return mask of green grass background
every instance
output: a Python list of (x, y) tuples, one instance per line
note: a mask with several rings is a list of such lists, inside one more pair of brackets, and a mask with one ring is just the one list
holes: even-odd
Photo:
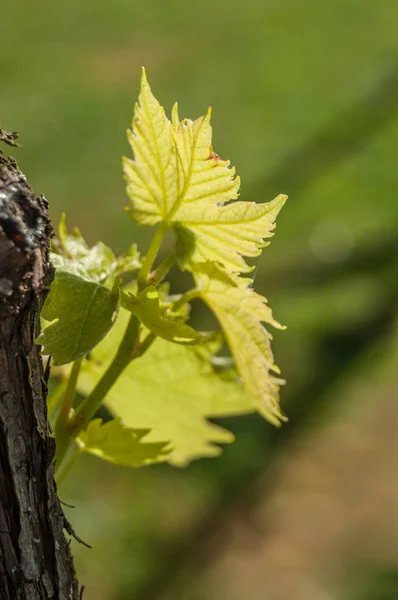
[[(256, 286), (267, 294), (277, 319), (288, 325), (288, 331), (276, 335), (276, 358), (293, 391), (311, 371), (320, 368), (312, 351), (321, 335), (366, 324), (395, 288), (398, 271), (390, 251), (370, 273), (365, 267), (343, 275), (353, 255), (369, 252), (381, 257), (387, 240), (397, 238), (398, 200), (398, 85), (391, 83), (398, 72), (398, 3), (394, 0), (335, 0), (328, 2), (309, 0), (184, 1), (91, 0), (27, 3), (20, 0), (0, 4), (1, 53), (0, 124), (6, 128), (19, 131), (22, 145), (15, 155), (36, 191), (48, 196), (54, 221), (66, 210), (70, 225), (78, 225), (90, 243), (100, 238), (119, 252), (137, 240), (145, 250), (151, 232), (137, 228), (123, 211), (126, 200), (121, 170), (121, 156), (130, 152), (125, 136), (139, 88), (140, 66), (145, 65), (153, 91), (168, 111), (177, 99), (183, 116), (197, 117), (213, 106), (214, 150), (224, 158), (230, 158), (242, 179), (241, 199), (264, 201), (281, 191), (290, 197), (280, 216), (275, 237), (258, 264)], [(264, 451), (251, 427), (252, 420), (234, 420), (232, 425), (239, 434), (236, 446), (227, 449), (215, 466), (204, 460), (185, 471), (164, 467), (135, 472), (115, 468), (88, 458), (82, 461), (60, 495), (78, 507), (70, 516), (80, 535), (95, 547), (90, 551), (74, 545), (80, 579), (87, 585), (84, 600), (150, 600), (156, 596), (140, 595), (148, 581), (155, 579), (166, 552), (190, 536), (191, 528), (220, 501), (220, 482), (249, 468), (258, 451)], [(199, 578), (197, 596), (182, 591), (174, 597), (213, 599), (212, 592), (200, 590)], [(268, 424), (255, 422), (257, 434), (267, 436)], [(351, 377), (360, 379), (364, 372), (357, 368)], [(170, 567), (178, 576), (179, 564)]]

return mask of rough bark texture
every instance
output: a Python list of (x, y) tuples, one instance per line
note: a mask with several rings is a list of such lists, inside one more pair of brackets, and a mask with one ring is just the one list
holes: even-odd
[[(78, 596), (78, 587), (68, 543), (63, 532), (65, 521), (62, 508), (58, 499), (53, 474), (54, 444), (47, 421), (46, 398), (47, 389), (39, 347), (33, 343), (39, 332), (39, 313), (53, 276), (53, 271), (48, 259), (49, 242), (52, 232), (45, 197), (35, 197), (32, 190), (12, 159), (7, 158), (0, 152), (0, 600), (37, 600), (48, 599), (75, 600)], [(0, 130), (0, 138), (11, 143), (14, 136)]]

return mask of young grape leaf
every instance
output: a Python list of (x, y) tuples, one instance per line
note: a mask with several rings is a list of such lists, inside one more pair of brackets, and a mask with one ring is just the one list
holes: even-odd
[(60, 221), (58, 229), (58, 237), (53, 243), (53, 251), (51, 254), (51, 259), (56, 269), (76, 275), (86, 280), (100, 283), (105, 281), (116, 267), (116, 259), (111, 249), (101, 242), (99, 242), (90, 248), (85, 241), (81, 234), (79, 229), (75, 228), (72, 234), (68, 234), (65, 218), (65, 214), (63, 214)]
[(171, 316), (166, 313), (161, 311), (160, 304), (159, 294), (155, 286), (148, 286), (136, 296), (133, 294), (122, 294), (122, 306), (136, 315), (141, 322), (154, 334), (172, 342), (191, 345), (202, 342), (202, 335), (186, 324), (183, 318), (176, 315)]
[(168, 227), (173, 227), (177, 235), (177, 258), (180, 268), (194, 270), (196, 263), (211, 261), (220, 263), (227, 270), (239, 272), (252, 270), (242, 258), (258, 256), (266, 238), (271, 237), (276, 217), (287, 197), (280, 195), (271, 203), (236, 202), (225, 204), (238, 198), (239, 180), (229, 162), (221, 159), (213, 152), (209, 110), (205, 116), (193, 121), (186, 119), (180, 121), (176, 104), (173, 109), (172, 123), (166, 116), (163, 108), (153, 95), (143, 71), (139, 101), (136, 107), (129, 139), (134, 155), (134, 160), (124, 158), (124, 171), (131, 204), (130, 212), (134, 220), (140, 224), (153, 225), (161, 221)]
[(114, 324), (119, 310), (120, 294), (117, 284), (110, 290), (95, 281), (89, 281), (69, 272), (58, 271), (42, 309), (41, 316), (46, 320), (51, 322), (42, 332), (37, 339), (36, 343), (43, 345), (43, 352), (52, 356), (56, 364), (62, 365), (76, 360), (88, 352), (101, 341)]
[(117, 258), (116, 265), (112, 274), (114, 278), (118, 277), (126, 273), (130, 273), (137, 270), (142, 266), (139, 253), (136, 244), (131, 244), (127, 251)]
[(156, 462), (160, 462), (165, 460), (169, 451), (167, 448), (167, 442), (153, 443), (148, 443), (141, 440), (148, 434), (148, 430), (137, 429), (133, 429), (122, 424), (121, 420), (117, 418), (103, 424), (102, 419), (95, 419), (90, 422), (86, 430), (82, 431), (76, 441), (79, 448), (80, 452), (87, 452), (105, 460), (114, 463), (124, 466), (135, 467), (139, 467)]
[[(245, 202), (235, 202), (222, 207), (214, 206), (204, 209), (202, 213), (191, 211), (189, 207), (185, 207), (181, 213), (183, 217), (182, 222), (175, 225), (175, 229), (177, 233), (177, 254), (180, 263), (183, 267), (188, 265), (191, 270), (195, 270), (196, 264), (211, 261), (221, 264), (230, 271), (240, 272), (251, 271), (253, 267), (248, 266), (242, 256), (256, 257), (260, 254), (263, 247), (268, 244), (263, 240), (272, 236), (272, 231), (275, 226), (275, 220), (287, 197), (280, 195), (271, 202), (260, 204)], [(191, 229), (194, 228), (194, 236)]]
[(265, 322), (280, 329), (281, 325), (273, 319), (271, 309), (267, 306), (265, 298), (257, 294), (250, 286), (253, 280), (228, 274), (212, 263), (204, 263), (197, 266), (194, 275), (201, 297), (208, 305), (215, 315), (223, 330), (236, 362), (240, 374), (255, 403), (257, 410), (268, 420), (275, 425), (280, 425), (280, 421), (286, 420), (279, 408), (279, 385), (281, 381), (272, 375), (272, 372), (279, 374), (279, 369), (274, 363), (271, 347), (271, 336), (261, 323)]
[(65, 215), (62, 215), (58, 230), (58, 238), (54, 241), (51, 259), (56, 269), (55, 277), (41, 313), (42, 319), (53, 322), (46, 327), (36, 342), (44, 346), (44, 352), (53, 356), (55, 363), (61, 365), (78, 359), (92, 349), (108, 332), (115, 322), (119, 308), (119, 292), (115, 280), (124, 273), (134, 271), (141, 266), (136, 245), (131, 245), (127, 252), (117, 259), (111, 249), (101, 242), (89, 247), (77, 228), (70, 235), (66, 228)]
[(102, 242), (98, 242), (90, 248), (85, 241), (81, 234), (79, 229), (75, 228), (71, 234), (68, 233), (66, 225), (65, 214), (63, 214), (58, 228), (58, 237), (53, 243), (53, 251), (51, 254), (51, 259), (56, 269), (66, 272), (74, 274), (88, 281), (94, 281), (100, 283), (105, 283), (110, 277), (114, 278), (124, 273), (139, 269), (141, 265), (138, 251), (136, 245), (132, 245), (125, 254), (118, 258), (116, 258), (112, 250)]
[[(218, 455), (222, 450), (215, 444), (232, 442), (234, 438), (232, 433), (208, 421), (212, 417), (221, 417), (245, 414), (256, 411), (255, 403), (239, 382), (235, 373), (221, 373), (211, 365), (211, 358), (219, 350), (219, 341), (208, 342), (193, 347), (176, 344), (157, 338), (144, 355), (130, 363), (110, 391), (106, 399), (106, 405), (113, 414), (120, 417), (127, 426), (150, 429), (146, 441), (155, 443), (169, 440), (172, 450), (164, 459), (177, 466), (184, 466), (195, 458)], [(113, 358), (117, 344), (126, 326), (129, 313), (121, 308), (117, 322), (106, 338), (93, 350), (90, 361), (85, 361), (78, 382), (78, 390), (86, 396), (98, 381)]]

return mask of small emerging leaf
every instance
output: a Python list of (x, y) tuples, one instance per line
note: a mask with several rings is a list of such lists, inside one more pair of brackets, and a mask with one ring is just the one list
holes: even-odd
[(90, 453), (104, 460), (124, 466), (134, 467), (138, 467), (165, 460), (169, 451), (167, 448), (167, 442), (155, 443), (146, 443), (141, 440), (147, 435), (148, 430), (133, 429), (122, 424), (120, 419), (114, 419), (108, 422), (104, 423), (99, 419), (94, 419), (89, 424), (86, 430), (82, 432), (76, 440), (80, 451)]
[(122, 303), (123, 307), (134, 313), (143, 324), (155, 335), (176, 343), (192, 345), (202, 342), (202, 335), (189, 326), (185, 324), (183, 318), (177, 315), (171, 316), (164, 312), (162, 313), (160, 306), (159, 294), (155, 286), (150, 286), (141, 291), (137, 296), (130, 294), (122, 294)]
[(142, 265), (140, 259), (140, 255), (137, 248), (136, 244), (132, 244), (124, 254), (117, 258), (116, 266), (112, 276), (117, 277), (123, 274), (138, 270)]
[(102, 242), (98, 242), (90, 248), (85, 241), (81, 234), (79, 229), (75, 228), (72, 234), (68, 234), (65, 218), (65, 213), (61, 218), (58, 230), (58, 237), (53, 244), (53, 251), (51, 254), (51, 259), (56, 269), (71, 273), (90, 281), (95, 281), (100, 283), (104, 283), (110, 278), (114, 279), (125, 273), (135, 271), (141, 267), (140, 257), (136, 245), (132, 244), (124, 254), (116, 258), (112, 250)]
[(111, 275), (117, 264), (117, 261), (111, 249), (100, 241), (90, 248), (81, 235), (79, 229), (75, 228), (71, 236), (67, 231), (65, 219), (65, 214), (63, 214), (59, 225), (58, 234), (58, 239), (54, 243), (54, 252), (51, 253), (51, 259), (56, 269), (76, 275), (88, 281), (103, 282)]
[(88, 352), (101, 341), (114, 324), (119, 310), (119, 290), (116, 284), (111, 291), (102, 285), (93, 281), (88, 281), (74, 274), (60, 271), (58, 272), (42, 309), (41, 316), (51, 322), (41, 333), (36, 342), (44, 346), (43, 353), (53, 356), (55, 363), (62, 365), (76, 360)]

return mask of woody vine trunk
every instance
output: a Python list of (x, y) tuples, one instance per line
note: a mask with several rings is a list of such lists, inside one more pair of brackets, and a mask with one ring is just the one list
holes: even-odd
[[(14, 160), (6, 157), (0, 150), (0, 596), (1, 600), (42, 600), (46, 599), (75, 600), (78, 596), (78, 587), (68, 542), (64, 535), (65, 520), (54, 482), (53, 464), (55, 445), (47, 420), (46, 399), (47, 389), (40, 348), (33, 343), (39, 332), (39, 313), (53, 276), (53, 269), (48, 259), (49, 243), (52, 233), (47, 203), (43, 196), (36, 197)], [(13, 144), (16, 136), (0, 130), (0, 140)]]

